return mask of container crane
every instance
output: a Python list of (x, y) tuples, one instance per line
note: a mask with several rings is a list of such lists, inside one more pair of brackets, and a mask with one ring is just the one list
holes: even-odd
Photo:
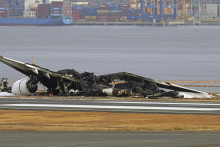
[(177, 10), (178, 18), (181, 19), (185, 19), (193, 16), (192, 5), (192, 0), (178, 0), (177, 5)]
[(176, 19), (177, 15), (177, 0), (141, 0), (141, 17), (140, 17), (142, 21), (152, 21), (156, 20), (158, 22), (163, 20), (174, 19), (172, 20)]

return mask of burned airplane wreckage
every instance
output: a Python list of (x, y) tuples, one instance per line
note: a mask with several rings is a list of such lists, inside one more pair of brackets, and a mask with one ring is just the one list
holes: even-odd
[[(38, 89), (38, 84), (39, 82), (48, 88), (47, 93), (49, 94), (63, 96), (106, 96), (125, 97), (129, 96), (148, 97), (167, 97), (180, 98), (178, 97), (187, 98), (210, 98), (211, 96), (207, 93), (191, 89), (160, 81), (136, 75), (131, 73), (123, 72), (116, 73), (97, 76), (92, 73), (86, 72), (82, 73), (78, 73), (76, 70), (72, 69), (61, 70), (57, 72), (51, 71), (33, 64), (25, 63), (0, 56), (0, 61), (22, 73), (26, 75), (27, 77), (17, 81), (13, 84), (12, 93), (18, 95), (31, 95), (35, 93)], [(165, 91), (162, 89), (168, 89)]]

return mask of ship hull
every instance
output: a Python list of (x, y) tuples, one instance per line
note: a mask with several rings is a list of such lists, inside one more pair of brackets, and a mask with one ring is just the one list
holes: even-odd
[[(39, 26), (60, 26), (65, 25), (72, 24), (71, 19), (70, 17), (64, 17), (61, 19), (37, 19), (21, 18), (0, 18), (0, 25), (3, 26), (13, 26), (24, 25), (37, 26), (41, 25)], [(66, 22), (65, 20), (70, 20)]]

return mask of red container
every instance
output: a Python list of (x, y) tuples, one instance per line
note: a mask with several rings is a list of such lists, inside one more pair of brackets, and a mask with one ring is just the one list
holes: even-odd
[(73, 19), (80, 19), (80, 17), (79, 13), (72, 13)]
[(104, 18), (97, 18), (97, 22), (108, 22), (109, 21), (107, 17), (106, 19)]
[(128, 9), (123, 9), (122, 8), (121, 13), (128, 13)]
[(121, 16), (128, 16), (128, 13), (121, 13)]
[(63, 7), (63, 2), (57, 1), (52, 1), (51, 6), (52, 7)]
[(0, 17), (7, 17), (8, 15), (8, 11), (0, 11)]
[(73, 19), (80, 19), (80, 17), (78, 16), (73, 16)]

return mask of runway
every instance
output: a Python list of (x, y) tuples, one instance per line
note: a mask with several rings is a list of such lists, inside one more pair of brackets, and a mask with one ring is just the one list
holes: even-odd
[(20, 131), (18, 132), (0, 132), (0, 138), (1, 146), (8, 147), (16, 146), (17, 147), (37, 147), (41, 146), (50, 147), (71, 147), (75, 146), (80, 147), (133, 147), (135, 146), (140, 147), (144, 147), (148, 146), (153, 147), (184, 147), (188, 146), (201, 147), (212, 147), (220, 145), (219, 136), (220, 138), (220, 132), (24, 132)]
[(74, 99), (67, 99), (63, 98), (51, 99), (29, 98), (0, 98), (0, 109), (23, 110), (44, 110), (67, 111), (90, 111), (111, 112), (134, 113), (157, 113), (180, 114), (220, 114), (220, 103), (202, 102), (187, 102), (155, 101), (141, 101), (135, 100), (131, 101), (125, 100), (107, 100), (109, 99), (102, 100)]

